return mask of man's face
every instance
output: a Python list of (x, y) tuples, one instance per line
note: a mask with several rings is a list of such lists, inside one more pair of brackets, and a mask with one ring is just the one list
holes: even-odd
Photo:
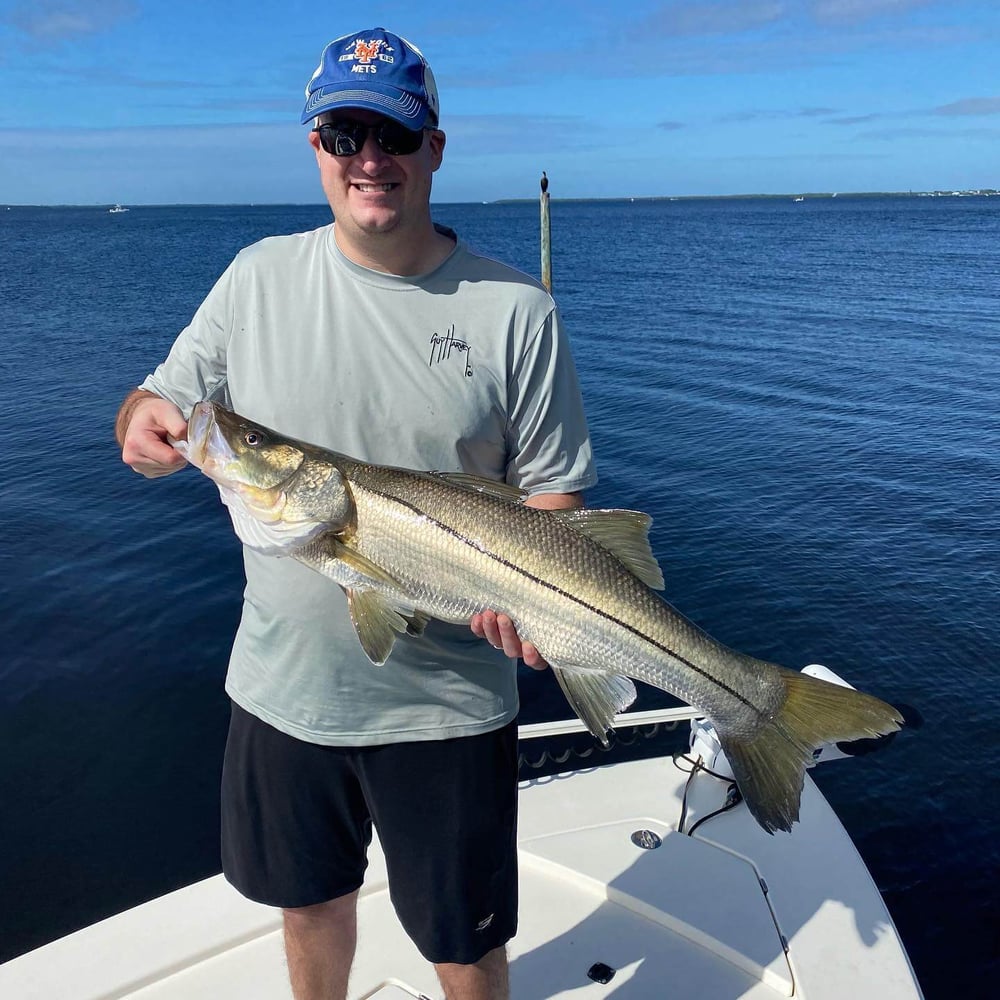
[[(353, 243), (377, 234), (408, 233), (418, 226), (425, 226), (430, 216), (429, 205), (432, 175), (441, 164), (445, 139), (443, 131), (424, 131), (422, 145), (416, 152), (404, 155), (392, 155), (381, 150), (373, 132), (369, 131), (360, 150), (352, 156), (335, 156), (323, 150), (318, 133), (310, 132), (309, 139), (315, 150), (323, 188), (335, 216), (340, 236)], [(373, 125), (385, 120), (381, 115), (362, 109), (344, 109), (324, 116), (317, 123), (346, 120)]]

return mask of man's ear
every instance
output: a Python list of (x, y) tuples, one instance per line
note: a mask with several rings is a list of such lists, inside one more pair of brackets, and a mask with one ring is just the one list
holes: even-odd
[(428, 141), (432, 159), (432, 171), (436, 171), (441, 165), (443, 158), (443, 154), (446, 143), (446, 136), (443, 131), (436, 129), (428, 133)]

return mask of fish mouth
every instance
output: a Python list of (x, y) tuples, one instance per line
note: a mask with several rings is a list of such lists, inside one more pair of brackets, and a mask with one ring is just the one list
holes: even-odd
[(279, 522), (282, 518), (286, 499), (281, 482), (268, 486), (259, 484), (248, 478), (238, 451), (228, 439), (224, 425), (218, 416), (228, 413), (212, 401), (203, 401), (195, 404), (188, 422), (188, 435), (182, 451), (186, 459), (216, 484), (226, 505), (239, 508), (246, 515), (265, 522)]
[(214, 422), (214, 417), (211, 405), (205, 402), (199, 402), (194, 407), (188, 421), (186, 457), (189, 462), (199, 468), (203, 469), (208, 447), (209, 436)]
[(202, 401), (194, 406), (188, 422), (187, 441), (175, 444), (186, 458), (216, 484), (223, 502), (228, 509), (237, 535), (244, 544), (257, 551), (272, 555), (288, 555), (328, 528), (324, 521), (285, 519), (286, 497), (282, 481), (270, 486), (256, 485), (243, 467), (245, 457), (227, 439), (223, 425), (232, 414), (212, 402)]
[(219, 482), (219, 474), (226, 464), (233, 456), (232, 450), (221, 431), (215, 417), (215, 408), (212, 403), (205, 401), (196, 404), (192, 411), (188, 424), (186, 459), (211, 478)]

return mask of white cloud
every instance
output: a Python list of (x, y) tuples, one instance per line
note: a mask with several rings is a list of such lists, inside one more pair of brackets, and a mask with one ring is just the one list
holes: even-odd
[(134, 0), (33, 0), (15, 4), (1, 20), (36, 42), (62, 41), (103, 32), (136, 15), (138, 11)]
[(905, 13), (916, 8), (930, 5), (934, 0), (816, 0), (811, 5), (814, 16), (819, 20), (824, 22), (855, 23), (886, 15)]
[(979, 98), (965, 98), (933, 109), (933, 114), (948, 116), (963, 116), (1000, 114), (1000, 97), (983, 97)]
[(780, 0), (711, 0), (697, 3), (683, 2), (669, 3), (649, 18), (647, 24), (671, 36), (714, 35), (731, 35), (769, 25), (782, 20), (790, 13), (790, 4)]

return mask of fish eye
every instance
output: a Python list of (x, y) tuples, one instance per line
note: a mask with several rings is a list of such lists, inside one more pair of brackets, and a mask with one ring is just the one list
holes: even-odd
[(250, 447), (254, 448), (264, 443), (265, 439), (264, 435), (261, 432), (252, 430), (247, 432), (244, 436), (245, 443)]

